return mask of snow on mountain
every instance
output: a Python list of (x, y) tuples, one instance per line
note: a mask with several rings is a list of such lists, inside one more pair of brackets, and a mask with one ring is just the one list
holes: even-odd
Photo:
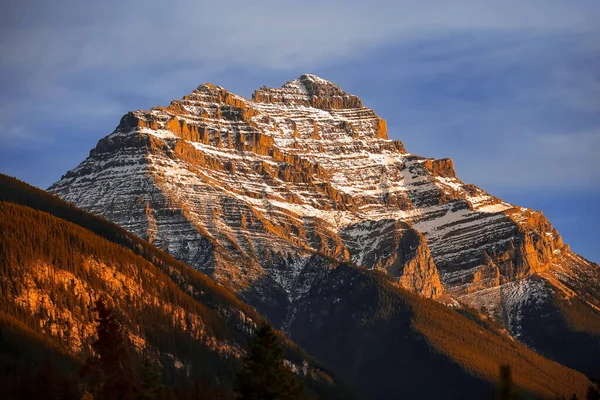
[[(294, 300), (307, 291), (304, 268), (314, 268), (315, 258), (328, 258), (386, 272), (403, 287), (429, 298), (451, 297), (478, 307), (484, 305), (495, 314), (507, 313), (506, 322), (512, 327), (519, 317), (519, 306), (527, 296), (539, 296), (537, 287), (526, 282), (535, 275), (557, 288), (573, 274), (555, 274), (572, 253), (541, 212), (508, 204), (474, 186), (457, 179), (451, 159), (430, 159), (408, 153), (400, 141), (388, 139), (385, 120), (333, 83), (312, 75), (303, 75), (279, 88), (259, 88), (250, 100), (229, 92), (222, 87), (205, 84), (168, 106), (130, 112), (123, 117), (115, 131), (99, 141), (87, 159), (48, 189), (74, 204), (117, 223), (192, 266), (210, 274), (222, 284), (240, 293), (264, 312), (280, 314), (280, 320), (289, 319)], [(573, 254), (568, 269), (599, 277), (599, 267)], [(500, 288), (509, 288), (513, 296), (489, 296)]]

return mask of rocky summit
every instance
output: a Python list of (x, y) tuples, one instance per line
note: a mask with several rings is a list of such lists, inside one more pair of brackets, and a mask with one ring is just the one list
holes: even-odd
[(432, 159), (409, 153), (400, 141), (389, 139), (385, 120), (337, 85), (313, 75), (303, 75), (279, 88), (260, 87), (249, 100), (212, 84), (202, 84), (190, 94), (163, 107), (128, 112), (113, 132), (99, 141), (86, 160), (50, 187), (49, 191), (78, 206), (113, 221), (193, 267), (203, 271), (253, 305), (285, 329), (294, 321), (295, 309), (322, 277), (319, 268), (327, 269), (337, 262), (381, 271), (394, 279), (396, 284), (415, 293), (457, 307), (468, 304), (501, 321), (513, 336), (527, 335), (522, 325), (524, 311), (557, 297), (578, 300), (594, 313), (600, 311), (600, 295), (588, 283), (600, 280), (600, 268), (571, 251), (541, 212), (507, 203), (457, 178), (451, 159)]

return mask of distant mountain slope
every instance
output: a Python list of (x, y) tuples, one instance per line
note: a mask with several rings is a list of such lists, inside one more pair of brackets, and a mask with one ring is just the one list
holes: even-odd
[[(70, 206), (57, 198), (9, 177), (0, 174), (0, 329), (4, 341), (11, 337), (10, 346), (15, 348), (46, 347), (47, 351), (23, 355), (19, 360), (42, 362), (46, 354), (56, 361), (64, 358), (74, 365), (88, 354), (95, 334), (92, 307), (96, 297), (105, 298), (116, 311), (138, 353), (160, 362), (170, 382), (180, 383), (202, 377), (230, 389), (239, 358), (243, 354), (255, 327), (262, 319), (257, 313), (204, 275), (184, 265), (113, 224)], [(318, 395), (334, 398), (350, 398), (349, 390), (317, 362), (288, 340), (286, 358), (296, 365), (307, 385), (307, 395)], [(0, 359), (7, 368), (17, 362), (10, 352), (0, 351)], [(51, 211), (60, 218), (40, 210)], [(306, 360), (308, 369), (302, 368)]]
[[(385, 272), (403, 287), (422, 296), (466, 304), (501, 322), (512, 335), (548, 356), (591, 374), (600, 350), (597, 326), (600, 297), (598, 289), (600, 267), (573, 253), (541, 212), (509, 204), (457, 178), (451, 159), (429, 159), (409, 153), (400, 141), (388, 139), (385, 121), (353, 95), (347, 93), (333, 83), (312, 75), (303, 75), (279, 88), (259, 88), (250, 100), (207, 83), (168, 106), (129, 112), (112, 133), (100, 140), (87, 159), (48, 189), (78, 206), (105, 217), (163, 249), (189, 265), (208, 274), (269, 317), (277, 326), (292, 327), (298, 300), (310, 287), (298, 281), (314, 263), (314, 255)], [(592, 318), (588, 324), (573, 323), (575, 313)]]

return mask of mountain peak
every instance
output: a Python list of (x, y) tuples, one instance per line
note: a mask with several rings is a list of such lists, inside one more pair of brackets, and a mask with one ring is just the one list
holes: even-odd
[(283, 88), (299, 88), (310, 96), (318, 96), (320, 91), (326, 91), (330, 89), (338, 94), (348, 96), (348, 94), (344, 91), (336, 84), (332, 82), (325, 79), (319, 77), (313, 74), (303, 74), (295, 80), (290, 81), (283, 85)]
[(319, 87), (328, 87), (326, 86), (334, 87), (341, 90), (338, 85), (332, 82), (317, 76), (313, 74), (303, 74), (295, 80), (302, 84), (306, 87), (318, 86)]
[(274, 103), (295, 104), (309, 106), (325, 110), (338, 109), (349, 109), (364, 108), (362, 101), (357, 96), (349, 94), (344, 91), (336, 84), (312, 74), (303, 74), (298, 78), (288, 82), (280, 88), (268, 88), (264, 86), (254, 92), (253, 99), (258, 102), (269, 103)]
[(215, 85), (209, 82), (205, 82), (205, 83), (199, 85), (198, 88), (198, 89), (207, 88), (215, 88), (219, 86), (217, 85)]

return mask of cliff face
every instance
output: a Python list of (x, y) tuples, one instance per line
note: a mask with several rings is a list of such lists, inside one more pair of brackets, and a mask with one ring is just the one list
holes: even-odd
[(380, 220), (378, 221), (366, 221), (348, 227), (340, 234), (354, 256), (353, 260), (356, 264), (385, 272), (388, 275), (397, 279), (399, 285), (425, 297), (436, 298), (443, 294), (444, 290), (439, 278), (438, 272), (425, 237), (419, 232), (406, 223), (395, 220)]
[[(557, 269), (560, 257), (571, 254), (547, 219), (539, 212), (511, 205), (457, 178), (451, 159), (428, 159), (408, 153), (401, 142), (388, 139), (385, 121), (358, 99), (332, 83), (312, 75), (304, 75), (280, 88), (259, 88), (250, 100), (208, 83), (167, 106), (125, 114), (115, 131), (100, 141), (89, 157), (48, 190), (94, 213), (105, 216), (190, 265), (212, 275), (216, 280), (282, 321), (289, 319), (297, 289), (307, 267), (313, 268), (314, 255), (386, 272), (401, 286), (426, 297), (438, 298), (445, 292), (458, 300), (518, 280)], [(577, 261), (575, 269), (596, 271), (596, 267)], [(493, 309), (499, 313), (503, 306), (499, 304)]]

